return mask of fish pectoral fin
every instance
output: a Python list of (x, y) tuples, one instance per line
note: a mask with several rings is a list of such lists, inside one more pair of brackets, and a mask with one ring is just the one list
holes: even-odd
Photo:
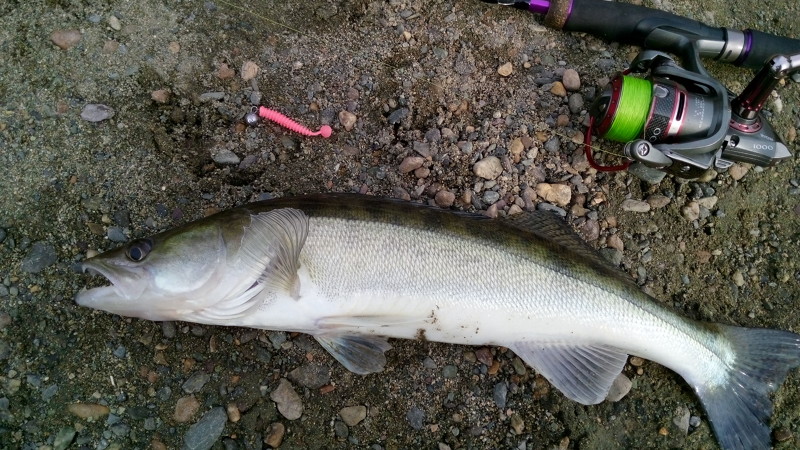
[(518, 342), (510, 347), (518, 356), (535, 369), (566, 396), (570, 399), (585, 405), (597, 404), (605, 399), (613, 382), (621, 372), (627, 360), (628, 355), (616, 349), (600, 345), (580, 345), (561, 343)]
[(299, 290), (299, 279), (297, 274), (299, 267), (299, 256), (308, 235), (309, 220), (305, 213), (299, 210), (291, 208), (282, 208), (251, 215), (250, 224), (245, 228), (239, 253), (239, 263), (248, 270), (252, 271), (257, 283), (263, 284), (274, 289), (282, 289), (297, 297)]
[(382, 371), (386, 363), (384, 352), (392, 348), (385, 337), (364, 335), (354, 335), (332, 334), (314, 335), (317, 341), (337, 360), (350, 371), (362, 375), (378, 372)]

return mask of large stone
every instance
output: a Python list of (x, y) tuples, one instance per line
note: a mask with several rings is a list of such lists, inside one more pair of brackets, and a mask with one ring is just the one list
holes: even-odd
[(473, 167), (473, 171), (475, 175), (488, 180), (493, 180), (499, 176), (503, 171), (500, 159), (494, 156), (489, 156), (475, 163)]

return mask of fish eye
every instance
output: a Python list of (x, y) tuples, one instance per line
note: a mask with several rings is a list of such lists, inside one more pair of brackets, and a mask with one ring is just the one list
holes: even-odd
[(153, 245), (151, 240), (147, 239), (139, 239), (132, 242), (126, 251), (126, 255), (130, 260), (135, 262), (139, 262), (146, 258), (149, 253), (152, 249)]

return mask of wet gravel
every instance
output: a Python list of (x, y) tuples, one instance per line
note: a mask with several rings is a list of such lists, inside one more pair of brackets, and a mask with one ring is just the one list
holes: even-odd
[[(361, 377), (347, 372), (309, 337), (297, 334), (126, 319), (77, 307), (71, 299), (78, 290), (99, 281), (80, 275), (77, 264), (91, 253), (249, 201), (314, 192), (352, 192), (398, 198), (498, 217), (535, 209), (555, 211), (591, 244), (662, 302), (696, 319), (800, 331), (796, 302), (800, 297), (800, 170), (797, 156), (777, 167), (764, 169), (740, 165), (692, 181), (634, 165), (625, 173), (601, 174), (590, 168), (581, 150), (588, 106), (611, 76), (635, 55), (635, 49), (584, 36), (550, 31), (531, 15), (474, 2), (405, 1), (242, 4), (237, 2), (33, 2), (0, 5), (0, 52), (5, 62), (0, 80), (0, 300), (0, 448), (193, 448), (622, 448), (715, 448), (705, 414), (690, 389), (671, 371), (634, 357), (617, 383), (619, 398), (588, 408), (569, 401), (503, 347), (471, 348), (423, 342), (393, 342), (384, 374)], [(800, 36), (796, 2), (782, 0), (758, 7), (742, 0), (695, 2), (643, 2), (717, 25)], [(795, 371), (775, 396), (774, 438), (777, 448), (796, 448), (800, 425), (800, 375)], [(306, 138), (270, 124), (247, 126), (244, 115), (257, 103), (275, 108), (315, 130), (325, 123), (334, 129), (332, 138)], [(794, 142), (800, 122), (797, 86), (788, 85), (767, 103), (771, 119), (779, 133)], [(708, 69), (734, 92), (750, 81), (748, 71), (710, 63)], [(618, 152), (616, 144), (600, 141), (601, 147)]]

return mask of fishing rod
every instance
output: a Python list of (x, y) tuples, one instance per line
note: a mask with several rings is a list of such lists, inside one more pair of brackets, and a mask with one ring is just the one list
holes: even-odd
[[(632, 4), (600, 0), (482, 0), (487, 3), (509, 6), (543, 15), (546, 26), (567, 31), (586, 32), (607, 40), (640, 46), (646, 49), (635, 58), (628, 70), (614, 77), (590, 107), (590, 123), (585, 142), (586, 155), (593, 167), (604, 171), (625, 169), (631, 161), (689, 178), (698, 177), (711, 167), (723, 169), (738, 161), (763, 166), (771, 166), (792, 156), (762, 112), (767, 99), (782, 79), (800, 80), (800, 40), (778, 36), (750, 29), (740, 30), (714, 27), (667, 12)], [(701, 56), (744, 67), (761, 69), (737, 97), (708, 74), (701, 61)], [(591, 137), (594, 126), (601, 137), (623, 143), (628, 162), (619, 166), (603, 166), (595, 162), (591, 150)], [(685, 67), (679, 66), (669, 54), (677, 55)]]

